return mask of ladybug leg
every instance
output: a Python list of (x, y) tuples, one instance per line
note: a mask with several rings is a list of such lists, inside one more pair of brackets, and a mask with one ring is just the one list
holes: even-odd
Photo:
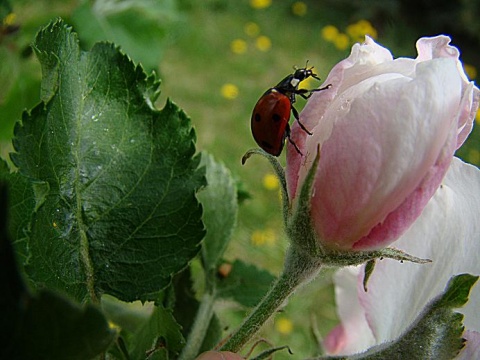
[(298, 154), (300, 154), (302, 157), (303, 155), (302, 153), (294, 141), (291, 139), (290, 134), (290, 127), (287, 123), (286, 132), (286, 137), (287, 137), (289, 142), (293, 145)]
[(314, 91), (315, 92), (320, 91), (328, 89), (333, 85), (329, 84), (328, 85), (322, 88), (314, 89), (310, 90), (304, 89), (300, 89), (295, 92), (298, 96), (299, 95), (306, 100), (310, 98)]
[(311, 96), (311, 94), (312, 90), (302, 89), (297, 89), (295, 92), (296, 95), (300, 95), (302, 98), (307, 99)]
[(312, 133), (308, 130), (306, 129), (304, 125), (300, 122), (299, 117), (298, 111), (292, 106), (292, 112), (296, 120), (300, 126), (307, 134), (312, 135)]
[(315, 89), (310, 90), (310, 92), (314, 92), (319, 91), (326, 90), (332, 87), (332, 84), (330, 84), (326, 85), (327, 86), (321, 88)]

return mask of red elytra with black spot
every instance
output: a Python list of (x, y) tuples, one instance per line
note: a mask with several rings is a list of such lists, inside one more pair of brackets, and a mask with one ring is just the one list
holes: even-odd
[(306, 99), (310, 97), (313, 92), (328, 89), (330, 85), (317, 89), (310, 90), (304, 89), (298, 89), (300, 82), (311, 76), (316, 79), (320, 80), (317, 75), (313, 73), (312, 68), (304, 68), (298, 69), (286, 77), (274, 87), (266, 91), (258, 101), (254, 108), (251, 119), (251, 128), (254, 139), (261, 148), (268, 153), (274, 156), (279, 156), (283, 149), (286, 137), (300, 155), (302, 154), (296, 145), (290, 137), (290, 128), (289, 124), (290, 114), (292, 112), (302, 129), (311, 135), (299, 120), (299, 115), (293, 104), (296, 100), (295, 96), (299, 95)]
[(287, 134), (287, 129), (292, 106), (289, 98), (285, 95), (279, 92), (273, 88), (269, 90), (260, 98), (255, 107), (253, 112), (251, 124), (253, 137), (259, 146), (264, 150), (272, 155), (277, 156), (281, 154)]

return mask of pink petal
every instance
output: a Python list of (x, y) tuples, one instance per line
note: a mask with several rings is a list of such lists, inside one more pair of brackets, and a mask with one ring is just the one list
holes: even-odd
[[(326, 121), (333, 121), (331, 136), (322, 145), (320, 162), (315, 183), (315, 194), (312, 200), (312, 215), (317, 232), (325, 241), (339, 247), (349, 248), (361, 238), (361, 243), (354, 244), (359, 249), (382, 247), (393, 240), (411, 224), (435, 190), (448, 167), (456, 142), (456, 128), (452, 126), (460, 101), (461, 82), (454, 62), (439, 59), (428, 66), (418, 66), (414, 80), (390, 74), (379, 76), (370, 81), (366, 80), (349, 89), (352, 94), (346, 93), (342, 104), (332, 105), (325, 115)], [(402, 214), (386, 219), (387, 215), (398, 209), (409, 196), (413, 197), (403, 209)], [(382, 223), (382, 230), (367, 238), (371, 229)], [(421, 182), (427, 178), (436, 182), (432, 186), (428, 180), (426, 185)], [(402, 216), (406, 208), (410, 211), (409, 217)], [(315, 146), (314, 134), (308, 146)], [(315, 150), (307, 147), (307, 155)], [(420, 185), (422, 190), (414, 193)]]
[(287, 154), (287, 181), (289, 193), (295, 208), (295, 197), (306, 176), (320, 145), (321, 155), (312, 202), (312, 219), (321, 242), (334, 248), (364, 250), (380, 248), (396, 240), (417, 218), (443, 178), (456, 148), (461, 145), (471, 130), (480, 95), (478, 88), (469, 83), (458, 60), (458, 50), (450, 46), (448, 37), (441, 36), (433, 38), (424, 38), (417, 41), (418, 59), (401, 58), (393, 60), (389, 51), (368, 38), (364, 45), (356, 44), (352, 49), (351, 55), (332, 69), (325, 84), (332, 84), (331, 89), (313, 94), (301, 115), (301, 121), (315, 133), (310, 137), (295, 123), (292, 127), (292, 138), (303, 153), (303, 157), (289, 147)]

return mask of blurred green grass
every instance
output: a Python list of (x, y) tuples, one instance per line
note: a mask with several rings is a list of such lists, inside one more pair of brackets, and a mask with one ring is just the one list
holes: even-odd
[[(211, 152), (216, 159), (225, 163), (239, 183), (252, 196), (240, 206), (238, 225), (227, 253), (227, 260), (239, 258), (277, 274), (281, 269), (287, 244), (283, 231), (279, 191), (265, 187), (264, 178), (272, 172), (266, 159), (253, 157), (242, 167), (241, 158), (247, 150), (256, 146), (250, 132), (250, 117), (253, 106), (261, 94), (291, 72), (293, 66), (303, 66), (308, 59), (321, 78), (325, 78), (332, 66), (348, 55), (350, 46), (341, 50), (321, 37), (323, 26), (334, 24), (343, 32), (348, 25), (362, 19), (361, 15), (371, 14), (366, 7), (362, 13), (356, 15), (329, 5), (329, 1), (277, 1), (262, 9), (253, 7), (250, 1), (236, 1), (208, 0), (201, 2), (183, 0), (178, 2), (179, 16), (174, 28), (168, 34), (169, 42), (159, 62), (159, 76), (162, 80), (162, 92), (157, 106), (162, 107), (167, 97), (171, 98), (190, 116), (198, 137), (197, 149)], [(317, 279), (296, 294), (277, 318), (266, 325), (262, 335), (277, 346), (288, 344), (295, 353), (294, 358), (308, 357), (316, 353), (317, 346), (311, 328), (317, 326), (320, 334), (325, 335), (336, 322), (331, 282), (328, 275)], [(20, 74), (17, 79), (25, 82), (18, 96), (25, 95), (20, 108), (10, 108), (9, 112), (2, 112), (0, 132), (9, 133), (14, 121), (20, 118), (22, 108), (31, 107), (38, 100), (39, 88), (32, 90), (32, 86), (39, 85), (39, 68), (32, 57), (26, 57), (18, 66), (28, 67), (31, 81), (18, 70), (4, 65), (16, 63), (7, 59), (15, 52), (23, 51), (32, 40), (38, 27), (45, 24), (53, 17), (62, 16), (68, 21), (78, 3), (74, 1), (44, 1), (32, 2), (21, 0), (15, 3), (15, 11), (22, 30), (11, 43), (3, 43), (0, 49), (1, 68), (0, 76), (7, 84), (16, 81), (11, 72)], [(395, 56), (415, 56), (414, 40), (418, 37), (414, 30), (399, 22), (385, 24), (379, 33), (379, 42), (389, 48)], [(459, 152), (460, 157), (475, 164), (480, 164), (480, 130), (475, 129), (467, 143)], [(234, 327), (245, 314), (245, 310), (223, 304), (221, 312), (224, 325)], [(226, 84), (231, 84), (239, 92), (232, 98), (223, 97), (221, 89)], [(260, 36), (270, 39), (270, 47), (261, 49), (255, 44)], [(234, 40), (239, 40), (246, 52), (236, 54), (231, 47)], [(2, 156), (6, 157), (11, 148), (7, 140), (1, 142)], [(248, 34), (245, 29), (247, 24), (256, 24), (257, 34)], [(302, 13), (295, 9), (299, 2), (306, 6), (306, 12)], [(293, 358), (285, 353), (278, 353), (276, 359)], [(296, 108), (301, 109), (305, 102), (300, 98)], [(0, 93), (0, 107), (6, 95)], [(308, 86), (320, 85), (312, 81)], [(279, 159), (284, 162), (284, 154)]]

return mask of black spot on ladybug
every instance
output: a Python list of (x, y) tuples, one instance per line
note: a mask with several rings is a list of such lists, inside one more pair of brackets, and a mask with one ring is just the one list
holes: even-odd
[(280, 115), (276, 113), (275, 112), (272, 116), (272, 118), (274, 122), (278, 122), (282, 119), (281, 115)]
[(254, 117), (256, 122), (260, 122), (261, 121), (261, 117), (259, 113), (256, 113)]

